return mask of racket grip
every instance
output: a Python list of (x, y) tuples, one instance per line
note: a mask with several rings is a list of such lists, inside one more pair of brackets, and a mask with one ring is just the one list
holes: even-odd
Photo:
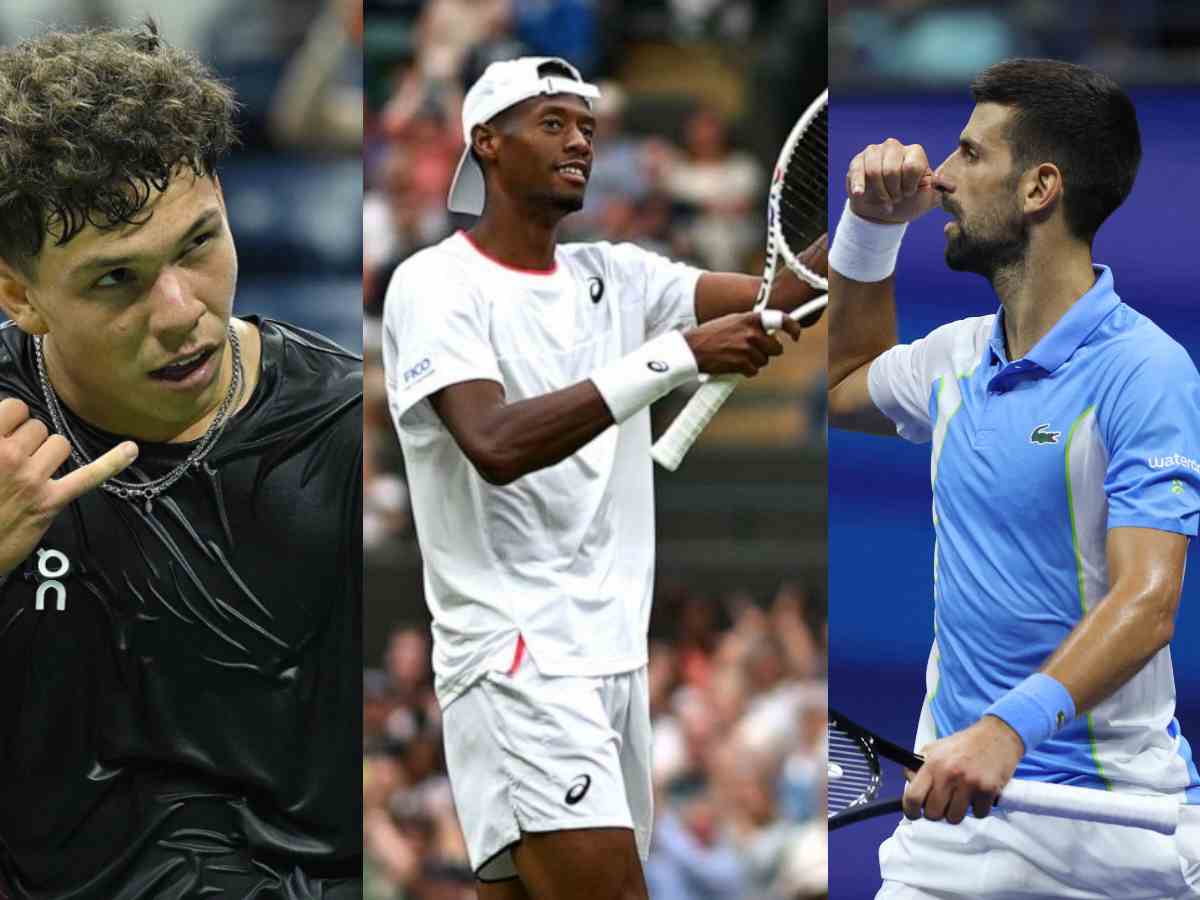
[(699, 435), (711, 420), (743, 378), (740, 374), (711, 378), (698, 389), (681, 412), (652, 448), (651, 455), (658, 464), (669, 471), (675, 471)]
[(1013, 779), (1002, 791), (997, 805), (1002, 809), (1020, 811), (1071, 819), (1144, 828), (1169, 835), (1174, 833), (1179, 824), (1179, 802), (1169, 797), (1149, 797), (1056, 784)]

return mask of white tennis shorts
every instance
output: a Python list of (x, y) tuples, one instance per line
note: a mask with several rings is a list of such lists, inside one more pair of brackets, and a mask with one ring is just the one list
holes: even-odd
[(643, 863), (647, 857), (653, 817), (650, 720), (646, 669), (604, 677), (544, 677), (526, 653), (513, 673), (491, 672), (452, 702), (442, 713), (447, 767), (456, 809), (466, 840), (470, 864), (480, 881), (497, 881), (517, 876), (510, 851), (522, 834), (599, 827), (632, 828)]
[(875, 900), (1031, 900), (1035, 898), (1112, 898), (1122, 900), (1171, 900), (1200, 897), (1200, 807), (1185, 807), (1177, 834), (1168, 837), (1149, 830), (1068, 820), (1025, 813), (996, 811), (981, 821), (969, 816), (958, 826), (924, 820), (903, 821), (878, 851), (884, 884)]

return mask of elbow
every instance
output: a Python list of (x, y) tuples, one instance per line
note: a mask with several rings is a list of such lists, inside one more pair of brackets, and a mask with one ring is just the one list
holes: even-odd
[(1141, 619), (1147, 646), (1151, 653), (1155, 653), (1169, 645), (1174, 636), (1176, 615), (1178, 606), (1179, 592), (1164, 585), (1157, 590), (1151, 591), (1143, 597), (1143, 608), (1146, 612)]
[(1175, 628), (1175, 614), (1174, 603), (1170, 609), (1164, 609), (1157, 618), (1155, 625), (1155, 638), (1159, 649), (1168, 646), (1173, 639)]
[(492, 445), (476, 448), (473, 453), (468, 454), (470, 460), (477, 473), (488, 483), (495, 486), (504, 486), (510, 484), (525, 474), (521, 461), (514, 452)]
[(859, 411), (849, 396), (849, 391), (842, 389), (844, 384), (832, 383), (827, 390), (827, 410), (828, 424), (833, 428), (854, 430), (857, 415)]

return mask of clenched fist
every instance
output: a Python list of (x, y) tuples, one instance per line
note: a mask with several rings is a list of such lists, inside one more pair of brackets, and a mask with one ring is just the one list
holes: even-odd
[(880, 144), (871, 144), (852, 159), (846, 178), (846, 186), (851, 208), (858, 216), (881, 222), (904, 223), (913, 221), (940, 204), (941, 192), (954, 192), (954, 184), (931, 170), (925, 149), (920, 144), (904, 145), (892, 137)]
[(7, 575), (33, 551), (57, 514), (71, 502), (125, 469), (137, 458), (138, 448), (133, 442), (124, 442), (89, 464), (57, 479), (51, 477), (70, 456), (70, 444), (61, 435), (50, 435), (46, 424), (31, 417), (27, 405), (14, 397), (0, 400), (0, 577)]

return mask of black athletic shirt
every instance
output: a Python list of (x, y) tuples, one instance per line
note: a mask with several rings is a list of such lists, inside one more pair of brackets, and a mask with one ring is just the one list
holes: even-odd
[[(261, 375), (250, 402), (230, 422), (203, 464), (145, 507), (95, 489), (60, 513), (32, 555), (0, 584), (0, 898), (50, 900), (146, 900), (165, 897), (290, 898), (354, 896), (361, 870), (361, 599), (362, 360), (314, 333), (274, 321), (251, 319), (262, 332)], [(0, 327), (0, 396), (16, 396), (49, 425), (30, 338), (13, 326)], [(140, 443), (140, 458), (118, 479), (157, 478), (185, 459), (193, 445)], [(121, 441), (71, 417), (71, 427), (92, 458)]]

